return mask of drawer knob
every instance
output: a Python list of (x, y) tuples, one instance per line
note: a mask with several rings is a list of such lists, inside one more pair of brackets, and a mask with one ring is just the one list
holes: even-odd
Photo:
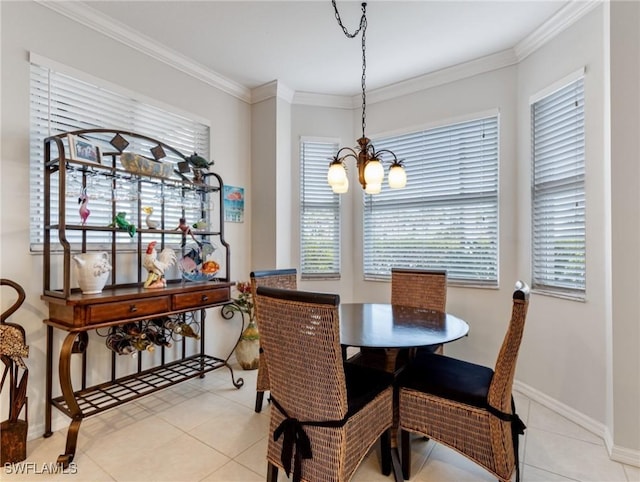
[(201, 298), (202, 303), (203, 302), (207, 302), (209, 298), (208, 297), (206, 294), (203, 294)]
[(132, 313), (137, 311), (139, 309), (135, 306), (137, 305), (131, 305), (130, 308), (130, 312), (132, 312)]

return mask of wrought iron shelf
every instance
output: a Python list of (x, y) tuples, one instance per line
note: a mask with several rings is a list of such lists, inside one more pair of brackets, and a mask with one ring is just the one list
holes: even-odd
[[(223, 180), (207, 167), (194, 165), (194, 160), (165, 143), (138, 133), (107, 129), (88, 129), (58, 134), (47, 138), (44, 147), (43, 298), (48, 304), (47, 333), (45, 438), (52, 435), (52, 412), (53, 406), (70, 418), (65, 450), (58, 458), (58, 463), (66, 468), (75, 455), (80, 427), (83, 419), (220, 368), (228, 368), (234, 386), (239, 389), (244, 383), (241, 377), (236, 379), (228, 362), (233, 350), (224, 358), (207, 355), (205, 341), (206, 311), (230, 303), (230, 247), (224, 238)], [(90, 331), (111, 330), (121, 325), (177, 316), (182, 322), (199, 325), (199, 342), (174, 339), (172, 353), (159, 348), (160, 355), (148, 360), (153, 367), (143, 369), (143, 351), (138, 355), (136, 372), (117, 375), (118, 367), (128, 360), (111, 352), (111, 375), (107, 378), (92, 378), (87, 389), (88, 367), (97, 360), (87, 350)], [(188, 243), (209, 244), (219, 250), (217, 278), (187, 281), (178, 268), (167, 272), (165, 287), (150, 289), (144, 288), (146, 248), (151, 237), (161, 246), (177, 242), (185, 257)], [(110, 278), (99, 293), (83, 294), (73, 274), (73, 254), (97, 251), (104, 251), (110, 258)], [(100, 225), (93, 225), (90, 218), (83, 226), (74, 213), (76, 190), (90, 198), (86, 191), (89, 187), (106, 192), (94, 213), (102, 213)], [(106, 219), (116, 220), (122, 206), (127, 206), (130, 222), (135, 228), (128, 243), (121, 242), (119, 234), (125, 231), (116, 226), (108, 226)], [(95, 145), (97, 159), (80, 159), (71, 155), (73, 135)], [(148, 169), (123, 162), (124, 155), (142, 159), (161, 161), (162, 169)], [(145, 206), (154, 206), (158, 229), (143, 227)], [(59, 352), (57, 374), (61, 395), (54, 396), (54, 355)], [(206, 222), (202, 229), (194, 229), (182, 219), (191, 217)], [(128, 191), (129, 196), (121, 199), (114, 195), (121, 188)], [(166, 197), (171, 198), (171, 209), (166, 208)], [(79, 371), (81, 383), (73, 388)], [(54, 343), (62, 334), (62, 343)]]
[[(226, 361), (212, 356), (199, 354), (149, 369), (108, 382), (96, 385), (76, 392), (76, 400), (85, 418), (107, 410), (193, 378), (200, 377), (204, 374), (225, 366), (229, 367)], [(74, 416), (64, 398), (60, 396), (52, 399), (52, 404), (61, 411), (70, 417)], [(239, 388), (244, 384), (244, 379), (240, 378), (232, 383)], [(230, 372), (233, 378), (233, 371)]]

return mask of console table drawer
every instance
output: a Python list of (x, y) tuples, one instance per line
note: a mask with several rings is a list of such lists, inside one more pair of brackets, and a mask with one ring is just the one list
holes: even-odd
[(230, 291), (228, 287), (217, 288), (200, 291), (189, 293), (176, 294), (174, 297), (174, 310), (181, 310), (191, 308), (196, 309), (206, 307), (211, 305), (229, 300), (230, 295)]
[(95, 304), (88, 307), (90, 323), (97, 323), (118, 320), (125, 320), (129, 318), (147, 316), (170, 311), (170, 299), (167, 295), (163, 297), (158, 297), (141, 299), (109, 303)]

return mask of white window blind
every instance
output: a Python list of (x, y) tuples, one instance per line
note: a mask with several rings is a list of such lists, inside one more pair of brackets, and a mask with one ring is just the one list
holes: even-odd
[(300, 183), (301, 201), (300, 224), (301, 279), (336, 279), (340, 277), (340, 198), (338, 194), (334, 194), (327, 182), (327, 172), (330, 159), (338, 149), (338, 143), (303, 140), (301, 142), (300, 162), (301, 170)]
[(408, 181), (405, 189), (390, 189), (386, 184), (379, 195), (364, 195), (364, 279), (390, 279), (391, 267), (447, 269), (449, 281), (461, 283), (497, 285), (498, 277), (498, 117), (493, 116), (412, 133), (375, 140), (376, 149), (391, 149), (405, 164)]
[(580, 78), (557, 91), (532, 104), (531, 109), (533, 173), (532, 180), (532, 241), (533, 251), (532, 255), (533, 271), (532, 288), (583, 298), (585, 291), (585, 141), (584, 118), (584, 81)]
[[(209, 159), (210, 129), (205, 124), (142, 102), (131, 95), (120, 94), (36, 64), (31, 64), (30, 89), (30, 200), (31, 204), (30, 239), (32, 249), (40, 249), (43, 239), (43, 215), (44, 203), (43, 180), (44, 138), (68, 131), (96, 128), (115, 129), (139, 133), (164, 142), (187, 155), (195, 152)], [(108, 225), (112, 220), (112, 200), (117, 199), (118, 206), (133, 218), (138, 200), (132, 198), (127, 206), (127, 192), (132, 191), (130, 186), (124, 184), (113, 187), (105, 177), (97, 176), (88, 178), (87, 185), (92, 223)], [(143, 183), (141, 187), (142, 204), (158, 205), (156, 197), (162, 196), (168, 219), (179, 219), (183, 206), (188, 219), (199, 219), (199, 205), (195, 202), (189, 207), (176, 192), (172, 203), (172, 193), (158, 193), (155, 185)], [(67, 180), (67, 199), (65, 204), (67, 219), (79, 222), (77, 198), (81, 190), (80, 178), (72, 172)], [(133, 143), (126, 150), (148, 152), (155, 144), (141, 140), (127, 139)], [(110, 241), (108, 233), (92, 232), (87, 234), (87, 242), (98, 244)], [(58, 185), (55, 176), (52, 180), (52, 222), (56, 222)], [(97, 145), (107, 145), (113, 135), (107, 137), (98, 133), (88, 137)], [(67, 232), (68, 239), (72, 244), (80, 241), (82, 232)], [(168, 150), (163, 161), (176, 162), (182, 159)], [(123, 243), (135, 242), (125, 233), (118, 233), (118, 242)], [(52, 157), (56, 157), (58, 153), (52, 152)]]

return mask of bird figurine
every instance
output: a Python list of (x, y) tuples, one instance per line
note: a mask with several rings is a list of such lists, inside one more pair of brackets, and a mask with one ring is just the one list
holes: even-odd
[(84, 188), (81, 193), (78, 199), (78, 203), (80, 204), (79, 211), (80, 216), (82, 225), (85, 225), (88, 218), (90, 214), (90, 210), (87, 208), (88, 204), (89, 198), (86, 191), (86, 188)]
[(203, 218), (202, 218), (191, 226), (197, 230), (203, 230), (207, 227), (207, 223), (205, 219)]
[(153, 207), (149, 206), (144, 206), (146, 207), (142, 207), (142, 211), (147, 215), (145, 220), (146, 224), (149, 229), (155, 229), (159, 226), (159, 222), (155, 220), (151, 219), (151, 217), (153, 213)]
[(161, 288), (166, 287), (166, 281), (164, 275), (165, 270), (171, 266), (176, 262), (176, 256), (174, 250), (170, 248), (164, 248), (159, 254), (156, 250), (157, 241), (151, 241), (148, 246), (143, 261), (143, 266), (148, 272), (148, 276), (144, 284), (144, 288)]

